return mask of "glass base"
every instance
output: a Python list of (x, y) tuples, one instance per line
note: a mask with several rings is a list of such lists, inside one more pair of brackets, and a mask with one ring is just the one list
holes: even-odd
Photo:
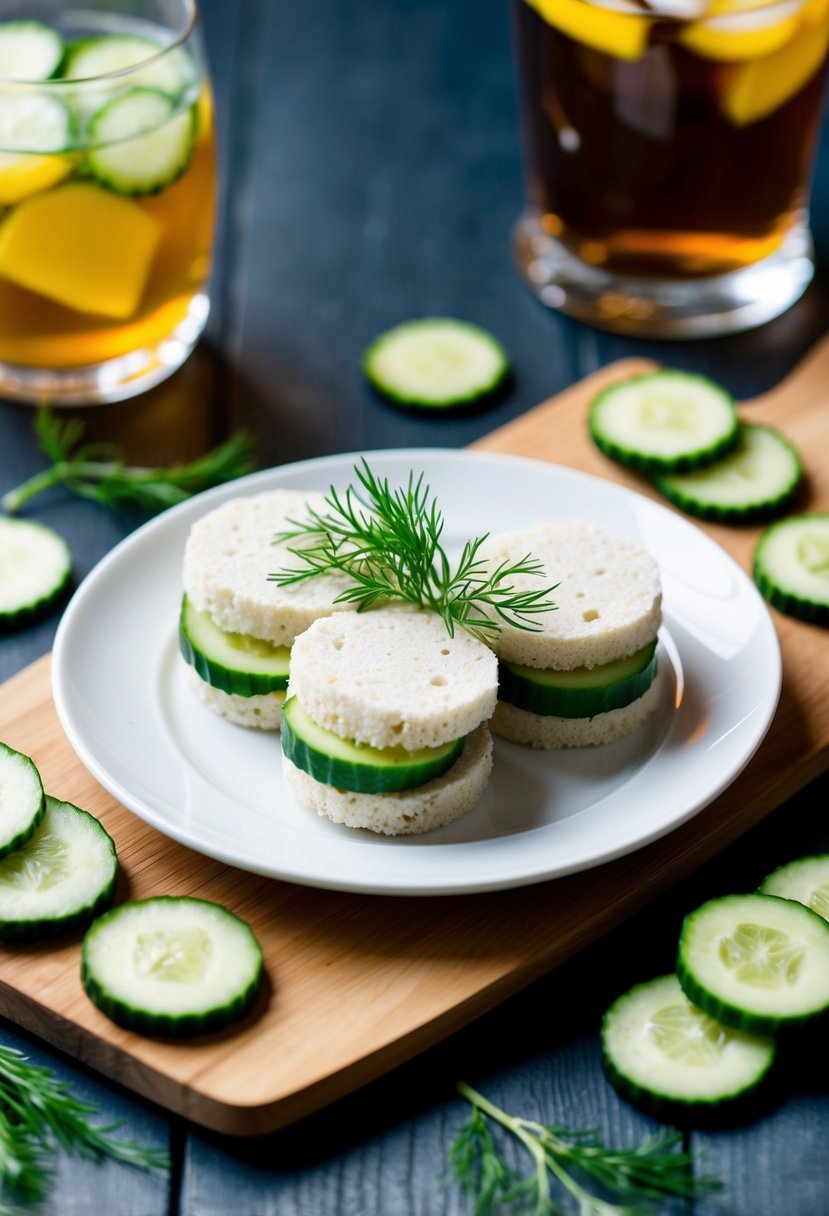
[(0, 361), (0, 397), (36, 406), (47, 404), (52, 407), (82, 407), (119, 402), (143, 393), (170, 377), (188, 358), (205, 327), (209, 313), (209, 296), (199, 292), (191, 299), (187, 314), (168, 336), (153, 346), (145, 347), (102, 363), (59, 370), (47, 370), (10, 364)]
[(617, 275), (583, 262), (543, 230), (537, 210), (528, 210), (522, 215), (513, 232), (513, 250), (518, 269), (527, 285), (545, 305), (601, 329), (645, 338), (674, 339), (706, 338), (755, 328), (782, 314), (800, 298), (814, 275), (814, 248), (805, 218), (790, 229), (777, 252), (755, 264), (727, 274), (695, 279), (675, 280)]

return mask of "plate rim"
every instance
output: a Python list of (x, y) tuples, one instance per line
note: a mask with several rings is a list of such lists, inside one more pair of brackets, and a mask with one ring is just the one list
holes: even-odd
[[(104, 554), (77, 586), (60, 619), (53, 644), (51, 675), (52, 695), (59, 721), (72, 749), (90, 774), (128, 811), (166, 837), (205, 856), (249, 873), (296, 885), (354, 893), (403, 896), (436, 896), (469, 894), (514, 889), (595, 868), (644, 848), (674, 831), (704, 809), (737, 779), (759, 748), (773, 720), (782, 691), (782, 656), (779, 639), (768, 609), (754, 583), (732, 555), (694, 522), (674, 509), (636, 491), (590, 472), (538, 458), (452, 447), (366, 449), (332, 453), (262, 469), (192, 496), (141, 524)], [(217, 503), (238, 494), (255, 493), (261, 485), (311, 468), (317, 476), (329, 467), (353, 466), (363, 459), (405, 461), (461, 460), (502, 465), (528, 465), (601, 487), (603, 493), (617, 494), (622, 499), (646, 504), (646, 509), (670, 516), (673, 526), (679, 526), (716, 549), (738, 580), (754, 594), (771, 645), (763, 650), (771, 664), (765, 711), (758, 723), (753, 743), (737, 765), (727, 771), (706, 798), (686, 808), (669, 822), (594, 857), (502, 879), (459, 880), (452, 886), (419, 881), (402, 885), (340, 879), (320, 880), (311, 875), (240, 863), (238, 856), (216, 847), (196, 842), (184, 829), (165, 821), (162, 813), (134, 795), (106, 770), (75, 726), (62, 674), (70, 633), (86, 599), (117, 562), (146, 536), (172, 527), (177, 519), (190, 514), (200, 515)], [(465, 849), (482, 844), (492, 847), (499, 837), (477, 842), (443, 842), (442, 849)]]

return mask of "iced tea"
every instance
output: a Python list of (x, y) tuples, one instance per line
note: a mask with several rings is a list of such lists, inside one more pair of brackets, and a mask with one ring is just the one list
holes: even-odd
[(41, 396), (55, 401), (120, 399), (164, 377), (186, 356), (204, 324), (213, 235), (215, 195), (215, 142), (211, 92), (196, 29), (177, 39), (168, 29), (122, 12), (52, 8), (47, 20), (32, 20), (28, 4), (26, 18), (0, 22), (0, 393), (25, 398)]
[[(760, 7), (751, 0), (670, 0), (650, 6), (625, 0), (514, 0), (516, 44), (532, 223), (586, 268), (595, 268), (610, 312), (625, 305), (613, 296), (613, 276), (684, 283), (754, 267), (781, 251), (788, 237), (805, 228), (812, 163), (821, 108), (829, 34), (829, 0), (785, 0)], [(626, 285), (619, 290), (641, 295), (638, 311), (646, 319), (649, 291)]]

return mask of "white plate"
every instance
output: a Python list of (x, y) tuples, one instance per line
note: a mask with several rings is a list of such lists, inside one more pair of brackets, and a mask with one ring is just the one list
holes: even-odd
[(210, 856), (246, 870), (310, 886), (387, 894), (462, 893), (515, 887), (582, 870), (639, 848), (688, 820), (734, 780), (764, 738), (776, 707), (781, 683), (780, 647), (766, 607), (752, 582), (722, 548), (677, 513), (603, 480), (541, 462), (450, 449), (369, 452), (372, 469), (400, 485), (412, 469), (424, 473), (447, 518), (446, 547), (452, 549), (474, 534), (530, 526), (542, 520), (582, 520), (645, 546), (659, 563), (664, 595), (664, 624), (659, 637), (664, 692), (658, 714), (636, 735), (607, 747), (541, 753), (496, 739), (493, 778), (480, 804), (455, 824), (425, 835), (391, 839), (338, 826), (295, 804), (282, 781), (279, 736), (237, 728), (201, 706), (188, 690), (176, 643), (182, 556), (189, 527), (199, 516), (231, 497), (272, 488), (321, 489), (348, 484), (360, 454), (343, 454), (268, 470), (197, 496), (141, 527), (108, 554), (78, 587), (60, 623), (54, 647), (53, 693), (60, 721), (81, 762), (116, 799), (162, 833)]

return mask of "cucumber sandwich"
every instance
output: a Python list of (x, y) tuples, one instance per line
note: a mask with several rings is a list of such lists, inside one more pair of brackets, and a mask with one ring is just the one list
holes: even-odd
[(661, 588), (657, 566), (646, 550), (583, 523), (545, 523), (527, 531), (505, 533), (491, 538), (483, 550), (492, 563), (515, 560), (529, 551), (541, 561), (555, 589), (556, 610), (544, 616), (541, 629), (527, 632), (504, 623), (493, 644), (499, 659), (498, 703), (491, 725), (494, 732), (514, 742), (540, 748), (565, 748), (613, 742), (636, 731), (656, 710), (659, 694), (657, 675), (657, 633), (661, 620)]
[(347, 578), (333, 574), (283, 587), (268, 579), (269, 570), (297, 564), (286, 543), (274, 544), (274, 536), (290, 527), (290, 520), (304, 515), (308, 505), (322, 504), (322, 495), (274, 491), (229, 500), (197, 521), (191, 529), (185, 547), (179, 636), (181, 653), (190, 668), (190, 682), (197, 697), (208, 708), (239, 725), (268, 730), (279, 729), (288, 681), (290, 652), (294, 639), (320, 617), (349, 607), (333, 601), (350, 584)]
[(468, 812), (482, 796), (492, 767), (492, 743), (487, 725), (497, 697), (497, 660), (489, 647), (462, 629), (450, 637), (442, 617), (430, 611), (394, 606), (319, 618), (294, 642), (282, 730), (283, 770), (287, 785), (298, 802), (339, 823), (388, 835), (418, 834), (444, 825)]

